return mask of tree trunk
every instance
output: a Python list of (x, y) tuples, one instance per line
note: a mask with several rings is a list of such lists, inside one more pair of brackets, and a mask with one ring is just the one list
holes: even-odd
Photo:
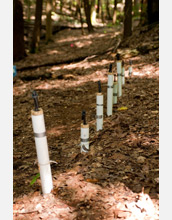
[(124, 14), (124, 29), (123, 38), (124, 38), (128, 37), (132, 35), (132, 0), (127, 0), (125, 1)]
[(152, 23), (160, 21), (159, 20), (159, 0), (148, 0), (147, 12), (148, 16), (148, 24), (152, 24)]
[(60, 0), (60, 12), (61, 14), (63, 10), (64, 0)]
[(27, 7), (28, 5), (27, 12), (27, 19), (30, 23), (30, 19), (31, 9), (31, 0), (28, 0), (27, 4), (28, 3)]
[(97, 17), (100, 18), (100, 0), (98, 0), (97, 3), (97, 10), (96, 8)]
[(23, 8), (21, 0), (14, 0), (13, 3), (13, 60), (16, 61), (17, 61), (25, 57), (26, 56), (24, 42), (24, 27), (23, 12)]
[(102, 23), (105, 23), (105, 19), (103, 7), (103, 0), (100, 0), (100, 4), (101, 16)]
[(40, 35), (41, 29), (41, 22), (42, 10), (43, 0), (36, 0), (36, 6), (35, 17), (35, 21), (34, 26), (32, 39), (30, 52), (33, 53), (37, 52), (37, 51), (39, 48)]
[(53, 0), (53, 11), (56, 12), (57, 4), (56, 0)]
[(109, 0), (106, 0), (106, 6), (107, 18), (108, 20), (112, 20), (112, 19), (109, 8)]
[(141, 11), (140, 22), (141, 26), (142, 26), (148, 23), (147, 8), (147, 0), (141, 0)]
[(81, 2), (83, 0), (77, 0), (77, 7), (76, 5), (77, 9), (75, 9), (79, 11), (76, 13), (79, 13), (79, 17), (81, 25), (81, 29), (82, 35), (84, 35), (83, 22), (83, 20), (81, 10), (81, 5), (82, 7)]
[(47, 43), (52, 40), (52, 22), (51, 18), (52, 6), (52, 2), (53, 4), (52, 0), (47, 0), (46, 9), (46, 41)]
[(79, 4), (79, 0), (75, 1), (77, 2), (76, 6), (76, 10), (74, 16), (77, 16), (75, 17), (79, 18), (79, 12), (80, 8)]
[(117, 0), (114, 0), (114, 7), (113, 20), (113, 24), (117, 23), (116, 22), (117, 12)]
[(92, 0), (91, 3), (91, 22), (93, 25), (96, 24), (96, 10), (95, 5), (96, 1), (94, 0)]
[(134, 15), (137, 16), (139, 15), (139, 0), (134, 0)]
[(84, 0), (84, 8), (87, 22), (88, 28), (88, 32), (90, 33), (94, 31), (93, 28), (91, 21), (91, 5), (89, 4), (89, 0)]

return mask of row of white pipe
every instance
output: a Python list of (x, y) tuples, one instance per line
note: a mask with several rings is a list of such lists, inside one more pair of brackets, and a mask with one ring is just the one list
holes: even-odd
[[(32, 121), (35, 140), (36, 149), (40, 174), (42, 189), (43, 194), (45, 194), (50, 193), (53, 188), (52, 177), (49, 157), (47, 140), (43, 111), (40, 107), (39, 111), (31, 110), (31, 115)], [(125, 71), (124, 67), (121, 66), (121, 61), (117, 61), (117, 69), (118, 81), (114, 83), (114, 75), (111, 73), (108, 74), (108, 78), (107, 99), (107, 114), (108, 116), (112, 115), (113, 104), (117, 104), (117, 95), (119, 98), (122, 94), (122, 83), (124, 86), (125, 82)], [(101, 93), (97, 93), (96, 100), (97, 107), (96, 110), (96, 125), (97, 131), (102, 130), (103, 128), (103, 94)], [(88, 152), (89, 150), (89, 126), (90, 125), (86, 124), (87, 125), (81, 124), (81, 152)], [(132, 72), (131, 65), (128, 72), (130, 73)]]
[(111, 116), (112, 114), (113, 108), (113, 104), (117, 104), (117, 97), (121, 97), (122, 95), (122, 85), (126, 84), (125, 83), (125, 69), (123, 65), (122, 67), (122, 62), (123, 61), (119, 60), (116, 62), (117, 70), (117, 82), (114, 82), (114, 75), (112, 73), (108, 73), (108, 78), (107, 95), (107, 116)]
[[(118, 97), (122, 96), (122, 85), (126, 84), (125, 83), (125, 69), (123, 65), (122, 67), (122, 61), (120, 60), (116, 62), (117, 67), (117, 71), (118, 81), (116, 82), (114, 82), (114, 74), (110, 72), (108, 74), (107, 93), (107, 116), (113, 115), (112, 114), (113, 108), (113, 104), (117, 104), (117, 95)], [(103, 94), (101, 93), (97, 93), (96, 98), (96, 130), (98, 131), (103, 129)], [(86, 152), (85, 153), (89, 151), (89, 126), (88, 124), (86, 125), (81, 124), (81, 153), (84, 152)]]

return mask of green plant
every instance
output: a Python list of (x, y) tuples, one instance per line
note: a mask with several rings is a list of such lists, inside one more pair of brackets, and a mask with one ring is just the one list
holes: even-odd
[(40, 176), (40, 173), (39, 173), (35, 176), (34, 176), (30, 183), (30, 185), (33, 185)]

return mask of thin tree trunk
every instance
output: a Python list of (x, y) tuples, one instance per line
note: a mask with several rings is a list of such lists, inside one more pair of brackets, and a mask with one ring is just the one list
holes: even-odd
[(96, 8), (97, 17), (100, 18), (100, 0), (98, 0), (97, 3), (97, 10)]
[(106, 6), (107, 18), (108, 20), (112, 20), (112, 19), (109, 8), (109, 0), (106, 0)]
[(123, 36), (124, 38), (128, 37), (132, 35), (132, 0), (127, 0), (125, 1), (124, 14), (124, 31)]
[(141, 0), (141, 8), (140, 23), (142, 25), (144, 25), (148, 23), (147, 8), (147, 3), (148, 5), (147, 0)]
[(139, 12), (139, 0), (134, 0), (134, 15), (137, 16), (138, 16)]
[(56, 0), (53, 0), (53, 11), (56, 12), (57, 4)]
[(46, 41), (47, 43), (52, 40), (52, 22), (51, 18), (52, 6), (52, 0), (47, 0), (46, 9)]
[(88, 28), (88, 32), (90, 33), (94, 31), (93, 28), (91, 21), (91, 5), (89, 4), (89, 0), (84, 0), (84, 8), (87, 22)]
[(34, 26), (32, 39), (30, 52), (33, 53), (34, 53), (38, 50), (39, 46), (40, 37), (41, 27), (41, 22), (42, 10), (43, 0), (36, 0), (36, 5), (35, 18), (35, 22)]
[(60, 13), (62, 13), (63, 9), (64, 0), (60, 0)]
[(80, 17), (81, 29), (82, 35), (84, 35), (83, 22), (83, 20), (81, 10), (81, 1), (83, 0), (77, 0), (79, 7), (79, 13)]
[(114, 7), (113, 20), (113, 24), (117, 23), (116, 22), (117, 14), (117, 0), (114, 0)]
[(28, 5), (27, 14), (27, 20), (30, 21), (31, 7), (31, 2), (32, 1), (28, 0), (28, 4), (27, 7)]
[(101, 17), (102, 23), (105, 23), (105, 19), (103, 7), (103, 0), (100, 0), (100, 5), (101, 13)]
[(26, 56), (24, 42), (24, 28), (23, 11), (23, 6), (21, 1), (19, 0), (14, 0), (13, 3), (13, 60), (16, 61), (17, 61), (25, 57)]
[(147, 15), (148, 13), (148, 23), (151, 24), (155, 22), (158, 22), (159, 20), (159, 0), (148, 0)]
[(80, 8), (79, 4), (79, 0), (77, 0), (76, 9), (74, 17), (75, 16), (78, 18)]

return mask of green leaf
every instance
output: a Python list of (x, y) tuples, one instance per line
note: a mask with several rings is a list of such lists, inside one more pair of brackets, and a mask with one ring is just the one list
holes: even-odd
[(33, 185), (40, 176), (40, 173), (37, 174), (37, 175), (33, 177), (32, 182), (31, 180), (30, 185)]

